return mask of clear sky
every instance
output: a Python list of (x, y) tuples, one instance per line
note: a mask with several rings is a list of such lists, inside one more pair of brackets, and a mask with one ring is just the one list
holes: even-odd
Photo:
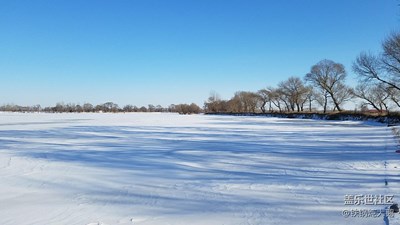
[(230, 98), (237, 90), (254, 91), (267, 86), (273, 86), (290, 76), (304, 76), (315, 63), (322, 59), (330, 59), (345, 65), (349, 75), (349, 84), (354, 83), (351, 65), (357, 55), (364, 50), (378, 53), (383, 39), (393, 31), (398, 30), (400, 23), (400, 2), (396, 0), (103, 0), (0, 0), (0, 104), (11, 103), (22, 105), (40, 104), (45, 107), (60, 102), (82, 104), (86, 102), (96, 104), (112, 101), (120, 105), (131, 104), (139, 106), (150, 104), (167, 106), (172, 103), (187, 103), (194, 102), (201, 105), (213, 89), (224, 98)]

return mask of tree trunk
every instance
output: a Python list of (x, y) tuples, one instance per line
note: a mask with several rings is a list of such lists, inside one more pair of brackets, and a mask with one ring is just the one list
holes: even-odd
[(328, 101), (327, 102), (328, 99), (326, 94), (324, 97), (324, 108), (323, 106), (324, 110), (323, 112), (326, 113), (327, 109), (327, 105)]
[(334, 103), (335, 107), (338, 111), (342, 111), (342, 110), (337, 102), (336, 98), (332, 97), (334, 96), (332, 94), (331, 97)]

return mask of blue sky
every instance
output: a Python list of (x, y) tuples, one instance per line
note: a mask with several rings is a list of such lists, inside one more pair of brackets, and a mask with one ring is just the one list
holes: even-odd
[(167, 106), (172, 103), (194, 102), (201, 105), (213, 89), (224, 98), (230, 98), (237, 90), (254, 91), (267, 86), (273, 86), (290, 76), (304, 76), (314, 64), (323, 59), (330, 59), (345, 65), (349, 75), (349, 84), (355, 83), (351, 65), (357, 55), (362, 51), (378, 52), (383, 39), (393, 31), (398, 30), (400, 22), (400, 2), (396, 0), (206, 0), (64, 0), (24, 0), (5, 0), (0, 2), (0, 104), (11, 103), (23, 105), (40, 104), (45, 107), (60, 102), (81, 104), (88, 102), (95, 104), (112, 101), (121, 105), (130, 104), (139, 106), (150, 104)]

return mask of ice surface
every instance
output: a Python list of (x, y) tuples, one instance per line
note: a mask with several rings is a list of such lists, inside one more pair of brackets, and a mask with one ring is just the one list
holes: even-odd
[[(376, 218), (343, 217), (342, 211), (346, 209), (360, 209), (368, 206), (344, 206), (344, 195), (370, 194), (395, 195), (394, 201), (398, 201), (400, 167), (399, 162), (400, 154), (396, 153), (398, 142), (392, 134), (392, 128), (359, 122), (340, 122), (274, 118), (163, 114), (158, 113), (108, 114), (34, 114), (0, 113), (0, 225), (110, 225), (123, 224), (154, 225), (227, 225), (286, 224), (306, 225), (315, 224), (398, 224), (398, 215), (385, 222), (383, 216)], [(386, 206), (377, 205), (368, 207), (372, 209), (380, 209)]]

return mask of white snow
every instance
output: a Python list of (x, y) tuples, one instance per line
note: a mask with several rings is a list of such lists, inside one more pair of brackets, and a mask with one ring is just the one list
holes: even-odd
[(154, 225), (233, 225), (290, 224), (303, 225), (320, 224), (399, 224), (399, 214), (385, 222), (383, 216), (375, 218), (342, 217), (342, 211), (346, 209), (384, 209), (382, 205), (364, 206), (344, 206), (344, 195), (369, 194), (395, 195), (394, 202), (400, 201), (399, 190), (400, 154), (395, 152), (399, 143), (392, 133), (392, 128), (369, 123), (274, 118), (163, 114), (158, 113), (106, 114), (34, 114), (0, 113), (0, 225), (111, 225), (124, 224)]

